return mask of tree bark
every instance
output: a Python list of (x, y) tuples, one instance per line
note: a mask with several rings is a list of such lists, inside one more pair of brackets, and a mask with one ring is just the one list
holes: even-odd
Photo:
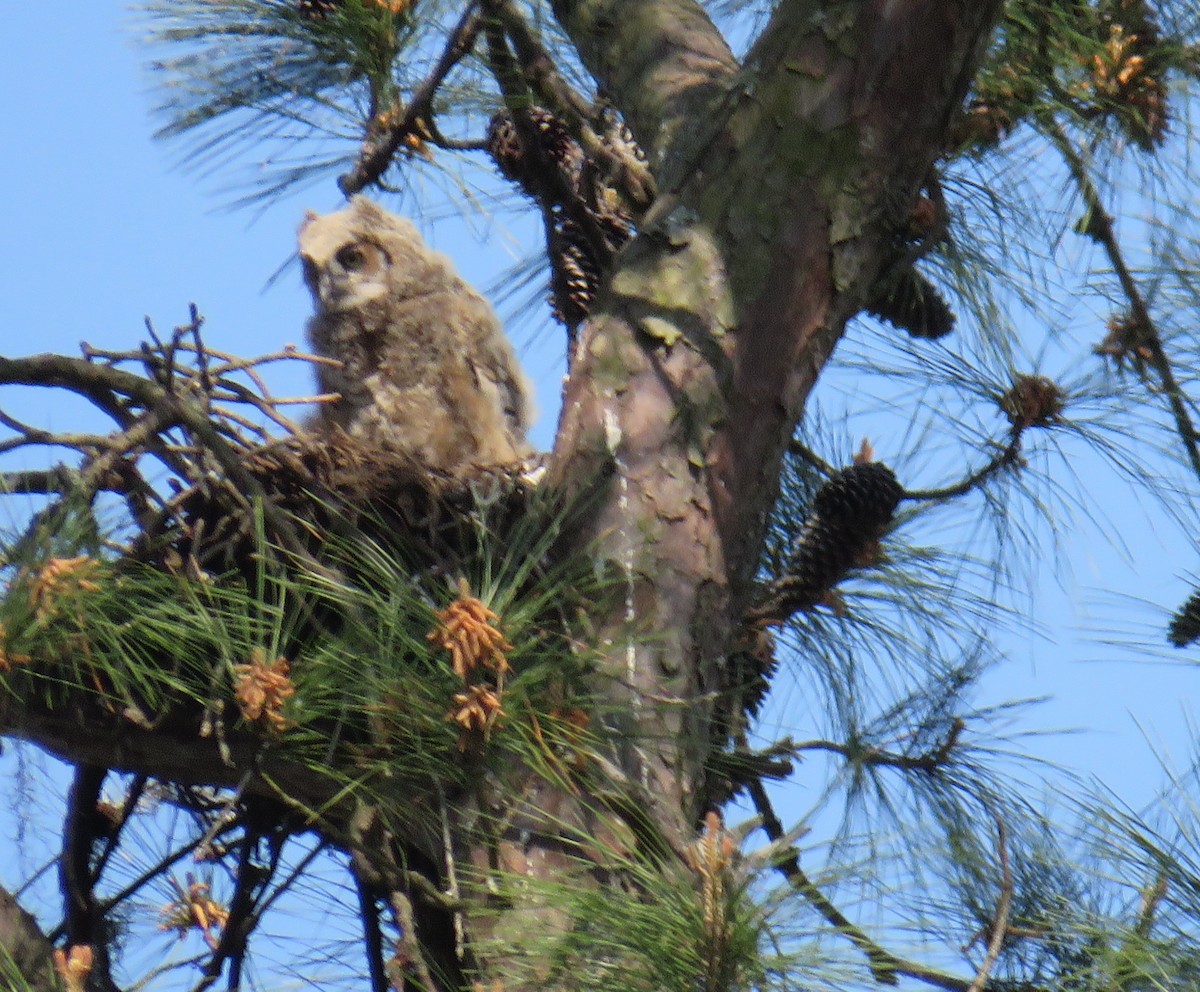
[(22, 978), (33, 992), (55, 992), (57, 987), (52, 957), (52, 946), (31, 915), (22, 909), (10, 893), (0, 888), (0, 980)]
[[(697, 5), (677, 0), (558, 0), (554, 10), (588, 65), (653, 152), (661, 193), (626, 250), (582, 334), (579, 356), (567, 387), (551, 472), (566, 481), (612, 472), (606, 503), (581, 538), (627, 576), (624, 608), (607, 622), (609, 672), (627, 686), (627, 729), (642, 747), (625, 771), (679, 808), (678, 826), (695, 824), (707, 804), (703, 770), (719, 721), (714, 695), (730, 690), (722, 670), (724, 651), (746, 598), (777, 485), (782, 455), (823, 366), (877, 277), (884, 251), (936, 158), (1002, 5), (1000, 0), (882, 0), (837, 4), (798, 0), (782, 3), (739, 70), (722, 53), (714, 29)], [(670, 89), (657, 103), (644, 92), (650, 80)]]

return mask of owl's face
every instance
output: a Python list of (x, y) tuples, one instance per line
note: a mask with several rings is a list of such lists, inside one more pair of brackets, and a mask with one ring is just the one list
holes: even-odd
[(312, 218), (302, 230), (300, 240), (300, 256), (305, 282), (313, 296), (316, 307), (321, 311), (344, 311), (360, 309), (364, 304), (383, 298), (388, 292), (391, 260), (386, 250), (373, 238), (345, 225), (327, 223), (340, 215)]
[(318, 313), (361, 311), (365, 305), (380, 302), (390, 296), (394, 302), (450, 285), (454, 279), (453, 269), (445, 258), (427, 247), (412, 222), (391, 214), (362, 196), (355, 196), (346, 210), (324, 215), (309, 214), (299, 231), (299, 253), (306, 283), (313, 295)]

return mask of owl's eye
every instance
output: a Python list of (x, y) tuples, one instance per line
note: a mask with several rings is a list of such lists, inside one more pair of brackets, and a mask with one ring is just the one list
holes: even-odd
[(361, 245), (351, 244), (343, 247), (336, 253), (335, 258), (339, 265), (346, 270), (352, 272), (358, 271), (364, 268), (368, 261), (368, 254)]
[(355, 271), (363, 267), (366, 261), (366, 256), (362, 248), (357, 245), (346, 245), (337, 251), (335, 258), (338, 264), (346, 270)]

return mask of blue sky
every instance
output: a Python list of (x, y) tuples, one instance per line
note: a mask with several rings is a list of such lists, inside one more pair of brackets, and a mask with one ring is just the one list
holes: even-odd
[[(293, 251), (296, 228), (305, 209), (331, 210), (340, 199), (331, 181), (276, 201), (263, 211), (225, 209), (220, 177), (203, 181), (176, 166), (182, 149), (153, 141), (152, 86), (127, 13), (118, 3), (18, 4), (5, 11), (6, 58), (0, 61), (0, 98), (4, 107), (0, 161), (0, 210), (6, 229), (0, 284), (0, 353), (11, 356), (46, 351), (76, 353), (81, 339), (100, 347), (129, 348), (144, 337), (143, 318), (148, 315), (162, 332), (186, 320), (191, 301), (205, 314), (207, 341), (215, 348), (253, 355), (303, 341), (303, 326), (311, 305), (294, 266), (263, 288)], [(1166, 531), (1153, 534), (1133, 497), (1118, 494), (1110, 512), (1138, 557), (1132, 568), (1086, 523), (1063, 543), (1058, 572), (1049, 562), (1027, 593), (1035, 621), (1047, 634), (1005, 634), (1010, 661), (984, 684), (990, 700), (1050, 694), (1054, 700), (1021, 716), (1021, 729), (1083, 728), (1081, 733), (1030, 740), (1030, 751), (1106, 782), (1135, 807), (1149, 798), (1164, 779), (1151, 743), (1179, 767), (1190, 761), (1191, 743), (1185, 718), (1197, 675), (1186, 652), (1170, 654), (1161, 633), (1147, 652), (1105, 646), (1099, 636), (1127, 613), (1153, 637), (1154, 606), (1135, 607), (1127, 596), (1171, 608), (1186, 596), (1185, 571), (1200, 571), (1190, 548)], [(452, 255), (472, 282), (489, 287), (515, 261), (521, 240), (538, 234), (534, 224), (507, 228), (501, 219), (463, 225), (448, 221), (422, 225), (437, 246)], [(536, 320), (523, 322), (514, 337), (538, 388), (541, 414), (534, 440), (548, 446), (557, 414), (562, 338)], [(18, 407), (9, 392), (0, 403), (51, 430), (77, 425), (80, 411), (47, 393), (21, 393)], [(886, 459), (888, 429), (863, 423)], [(1112, 486), (1080, 461), (1081, 485)], [(298, 369), (281, 389), (307, 392), (307, 375)]]

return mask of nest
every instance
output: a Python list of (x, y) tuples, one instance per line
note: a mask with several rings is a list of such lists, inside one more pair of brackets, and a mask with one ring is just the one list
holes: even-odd
[(341, 537), (363, 537), (434, 565), (458, 558), (464, 551), (470, 517), (486, 507), (489, 527), (504, 531), (524, 509), (530, 490), (517, 465), (508, 469), (482, 467), (467, 475), (451, 476), (436, 472), (399, 452), (371, 446), (341, 431), (329, 433), (297, 433), (242, 451), (239, 465), (257, 493), (251, 500), (226, 477), (208, 478), (183, 489), (171, 515), (159, 515), (138, 541), (132, 556), (195, 577), (256, 570), (264, 545), (292, 558), (319, 559), (328, 543)]
[[(336, 401), (337, 396), (276, 397), (258, 371), (278, 361), (329, 362), (291, 349), (251, 359), (210, 350), (200, 338), (201, 319), (193, 308), (192, 319), (163, 342), (150, 327), (152, 340), (129, 352), (104, 352), (85, 345), (83, 358), (49, 355), (4, 361), (0, 383), (40, 386), (84, 396), (117, 423), (110, 433), (59, 435), (6, 418), (5, 425), (18, 432), (4, 447), (74, 448), (82, 454), (78, 464), (59, 464), (48, 470), (0, 472), (0, 492), (49, 495), (49, 504), (6, 549), (8, 561), (97, 550), (98, 541), (117, 549), (120, 558), (206, 581), (233, 572), (252, 577), (266, 558), (312, 567), (325, 556), (332, 539), (367, 536), (421, 567), (444, 565), (462, 552), (468, 531), (483, 516), (489, 530), (503, 534), (526, 509), (531, 488), (521, 475), (526, 466), (484, 467), (450, 476), (418, 463), (401, 452), (370, 446), (338, 430), (314, 432), (284, 415), (291, 403)], [(97, 498), (104, 492), (118, 496), (127, 509), (126, 520), (101, 527), (96, 521)], [(63, 547), (64, 524), (72, 515), (85, 518), (79, 549)], [(255, 424), (254, 413), (275, 426)]]

